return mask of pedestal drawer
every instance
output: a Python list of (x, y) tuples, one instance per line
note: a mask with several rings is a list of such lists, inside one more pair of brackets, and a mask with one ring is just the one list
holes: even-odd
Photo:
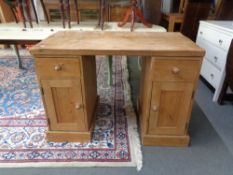
[(75, 59), (69, 58), (70, 59), (64, 58), (36, 58), (36, 68), (38, 76), (45, 78), (58, 78), (56, 77), (63, 78), (67, 77), (72, 78), (80, 78), (81, 71), (80, 70), (80, 59), (78, 58), (73, 58)]
[(217, 31), (208, 27), (206, 27), (200, 26), (200, 28), (198, 34), (198, 38), (200, 37), (204, 39), (209, 41), (218, 47), (227, 51), (229, 48), (231, 41), (232, 36), (231, 38), (231, 36), (219, 31)]
[(191, 60), (190, 61), (184, 60), (166, 59), (154, 58), (152, 60), (152, 69), (153, 71), (152, 80), (159, 81), (186, 81), (184, 82), (192, 81), (196, 80), (196, 79), (199, 73), (198, 70), (199, 66), (200, 68), (200, 63), (199, 61)]
[(221, 77), (221, 72), (210, 62), (206, 59), (204, 59), (202, 64), (201, 73), (202, 76), (216, 89), (218, 87)]
[(209, 60), (211, 62), (221, 71), (223, 71), (225, 68), (227, 53), (227, 52), (221, 49), (220, 49), (209, 42), (207, 42), (207, 41), (200, 38), (197, 38), (197, 42), (196, 43), (206, 51), (205, 58)]

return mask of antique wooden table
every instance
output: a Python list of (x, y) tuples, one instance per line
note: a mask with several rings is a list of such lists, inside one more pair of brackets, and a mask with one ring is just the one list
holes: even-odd
[(97, 95), (95, 61), (95, 55), (139, 55), (143, 57), (142, 71), (140, 87), (139, 108), (141, 131), (141, 137), (143, 145), (178, 146), (188, 146), (189, 140), (188, 129), (194, 96), (195, 91), (198, 79), (204, 51), (190, 40), (179, 33), (159, 33), (133, 32), (129, 33), (121, 32), (89, 32), (66, 31), (56, 33), (30, 49), (30, 52), (34, 55), (37, 73), (40, 84), (43, 100), (49, 122), (49, 130), (47, 133), (48, 140), (55, 141), (79, 141), (81, 142), (90, 141), (97, 102)]

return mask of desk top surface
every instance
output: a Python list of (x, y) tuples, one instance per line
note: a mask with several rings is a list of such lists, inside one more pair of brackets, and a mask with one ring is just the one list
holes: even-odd
[(50, 57), (63, 56), (92, 55), (129, 55), (152, 56), (191, 56), (195, 57), (204, 56), (204, 50), (197, 46), (196, 44), (186, 37), (179, 33), (154, 33), (142, 32), (138, 33), (134, 32), (105, 32), (107, 31), (99, 32), (90, 32), (67, 31), (63, 32), (59, 32), (55, 34), (44, 40), (30, 49), (31, 53), (38, 57), (44, 57), (42, 56)]

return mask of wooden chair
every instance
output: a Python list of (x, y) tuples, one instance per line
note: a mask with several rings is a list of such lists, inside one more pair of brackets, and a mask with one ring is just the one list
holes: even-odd
[[(164, 18), (162, 19), (168, 22), (168, 32), (173, 32), (175, 28), (175, 24), (182, 24), (183, 20), (183, 16), (184, 14), (185, 8), (188, 2), (188, 0), (181, 0), (177, 1), (173, 1), (173, 3), (178, 2), (179, 4), (178, 12), (168, 13), (164, 13), (162, 18)], [(177, 4), (173, 4), (174, 8), (172, 9), (176, 9)]]
[[(71, 24), (70, 9), (70, 0), (65, 0), (66, 3), (64, 5), (64, 0), (59, 0), (60, 4), (61, 13), (63, 28), (65, 28), (66, 27), (65, 22), (67, 16), (68, 23), (68, 27), (71, 28)], [(74, 0), (75, 7), (75, 11), (76, 15), (77, 24), (79, 24), (79, 18), (78, 5), (78, 1), (76, 0)], [(66, 7), (66, 18), (65, 15), (65, 5)]]
[(26, 18), (25, 13), (26, 13), (31, 29), (33, 26), (32, 22), (31, 11), (30, 7), (32, 4), (32, 8), (36, 19), (37, 24), (38, 22), (38, 20), (37, 13), (36, 13), (34, 1), (26, 0), (5, 0), (5, 1), (9, 6), (10, 7), (13, 14), (16, 22), (18, 23), (19, 19), (17, 18), (19, 18), (18, 13), (18, 8), (19, 10), (21, 19), (22, 17), (24, 28), (26, 28), (27, 27), (26, 22)]
[(233, 92), (233, 41), (232, 39), (231, 43), (228, 53), (226, 67), (226, 75), (225, 79), (218, 101), (219, 104), (223, 104), (223, 101), (226, 100), (231, 100), (232, 102), (233, 98), (233, 94), (227, 94), (227, 92), (228, 86)]
[(211, 8), (212, 2), (212, 0), (189, 0), (186, 6), (184, 14), (183, 21), (181, 28), (181, 32), (195, 42), (196, 41), (197, 31), (198, 33), (199, 21), (201, 20), (205, 20), (207, 19)]
[(218, 20), (233, 20), (233, 0), (219, 0), (219, 1), (216, 11), (216, 15), (215, 19)]

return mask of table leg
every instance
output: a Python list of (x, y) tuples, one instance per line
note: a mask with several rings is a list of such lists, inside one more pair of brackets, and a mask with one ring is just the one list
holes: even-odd
[(20, 69), (24, 69), (23, 68), (20, 56), (18, 48), (16, 44), (13, 44), (12, 47), (16, 55), (16, 57), (18, 62), (18, 66)]
[(112, 79), (112, 56), (108, 56), (108, 84), (111, 86), (113, 84)]

